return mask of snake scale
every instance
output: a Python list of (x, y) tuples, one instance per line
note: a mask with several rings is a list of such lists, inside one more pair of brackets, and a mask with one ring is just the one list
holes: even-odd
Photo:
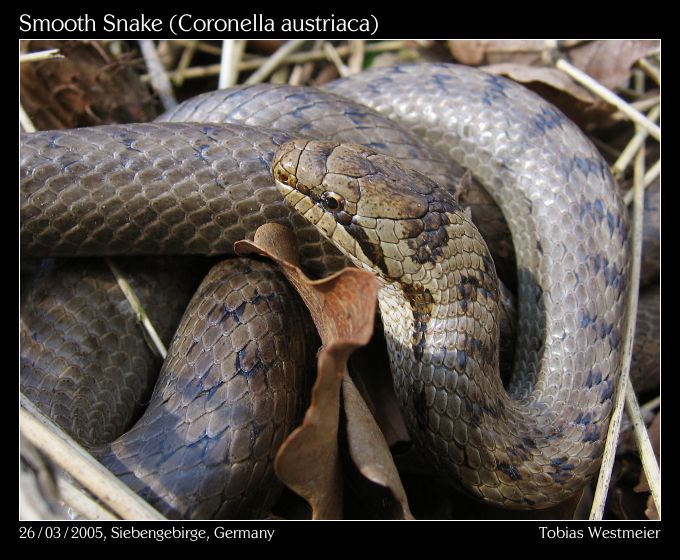
[[(409, 430), (436, 467), (477, 498), (509, 508), (542, 508), (557, 504), (583, 486), (598, 469), (621, 359), (629, 258), (627, 216), (616, 185), (598, 151), (561, 112), (520, 85), (475, 69), (443, 63), (376, 69), (331, 84), (326, 92), (304, 88), (249, 86), (196, 97), (164, 117), (185, 121), (99, 127), (21, 135), (21, 249), (25, 256), (162, 253), (230, 254), (233, 241), (250, 236), (266, 220), (289, 224), (297, 234), (303, 265), (318, 275), (337, 269), (349, 260), (379, 275), (380, 302), (396, 389)], [(518, 316), (513, 378), (506, 392), (497, 373), (499, 288), (488, 245), (457, 201), (461, 184), (482, 183), (502, 210), (511, 231), (517, 263)], [(155, 460), (138, 457), (145, 447), (153, 458), (168, 456), (173, 446), (139, 435), (116, 456), (116, 442), (104, 452), (104, 464), (116, 464), (141, 483), (128, 482), (173, 516), (201, 517), (231, 514), (226, 492), (211, 478), (210, 506), (170, 507), (184, 482), (166, 482), (165, 492), (153, 491)], [(216, 391), (219, 383), (174, 398), (186, 401)], [(205, 438), (220, 431), (207, 419), (200, 433)], [(202, 382), (220, 369), (204, 363)], [(150, 420), (145, 423), (162, 433), (160, 413)], [(195, 465), (199, 463), (191, 445), (181, 451)], [(183, 320), (199, 323), (206, 320), (187, 311)], [(151, 402), (169, 402), (157, 387)], [(144, 466), (124, 467), (132, 455)], [(304, 138), (331, 139), (332, 143), (309, 141)], [(249, 303), (269, 299), (249, 295)], [(272, 161), (279, 186), (272, 180)], [(461, 177), (465, 167), (473, 178)]]

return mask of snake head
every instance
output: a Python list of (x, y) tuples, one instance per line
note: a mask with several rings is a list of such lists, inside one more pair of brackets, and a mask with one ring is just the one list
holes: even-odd
[(371, 270), (388, 280), (404, 279), (404, 261), (418, 255), (418, 235), (427, 242), (432, 235), (421, 236), (431, 226), (437, 227), (445, 225), (438, 220), (443, 210), (460, 210), (452, 197), (438, 188), (434, 182), (393, 159), (364, 146), (326, 141), (294, 140), (284, 144), (277, 150), (273, 162), (273, 174), (277, 185), (285, 201), (308, 221), (357, 265)]

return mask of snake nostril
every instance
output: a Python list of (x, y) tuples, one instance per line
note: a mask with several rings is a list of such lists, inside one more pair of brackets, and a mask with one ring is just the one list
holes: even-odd
[(287, 183), (289, 182), (289, 178), (288, 173), (283, 170), (282, 168), (277, 166), (274, 173), (275, 177), (276, 180), (282, 183)]

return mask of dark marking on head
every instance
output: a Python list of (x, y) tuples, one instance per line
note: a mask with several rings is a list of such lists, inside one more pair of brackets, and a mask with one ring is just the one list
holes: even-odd
[(415, 253), (412, 258), (419, 264), (423, 264), (427, 262), (437, 262), (443, 259), (444, 253), (444, 249), (449, 240), (448, 232), (445, 226), (450, 223), (448, 217), (445, 213), (439, 213), (430, 211), (424, 215), (421, 221), (423, 230), (416, 237), (408, 239), (408, 245)]
[(362, 227), (354, 223), (350, 223), (349, 225), (342, 224), (347, 232), (355, 239), (366, 256), (373, 263), (386, 275), (389, 276), (382, 249), (380, 245), (373, 243), (369, 240), (368, 236)]

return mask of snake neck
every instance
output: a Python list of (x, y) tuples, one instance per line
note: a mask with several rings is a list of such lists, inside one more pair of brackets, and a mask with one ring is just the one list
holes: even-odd
[[(580, 416), (580, 422), (573, 422), (571, 409), (566, 413), (553, 387), (556, 377), (564, 372), (541, 367), (545, 342), (540, 335), (541, 325), (525, 331), (525, 346), (531, 346), (532, 359), (526, 360), (525, 351), (515, 365), (515, 377), (506, 392), (499, 375), (499, 318), (500, 309), (498, 283), (492, 261), (484, 256), (486, 248), (465, 226), (466, 238), (461, 241), (460, 226), (449, 225), (445, 227), (451, 246), (422, 263), (416, 280), (396, 282), (381, 280), (379, 303), (384, 325), (395, 389), (410, 433), (419, 446), (425, 450), (436, 469), (443, 473), (453, 473), (466, 491), (483, 500), (515, 508), (547, 507), (563, 500), (582, 484), (584, 472), (591, 474), (599, 465), (597, 460), (584, 461), (564, 451), (574, 447), (590, 447), (592, 459), (600, 455), (599, 433), (593, 432), (602, 418)], [(462, 217), (450, 216), (452, 223)], [(459, 250), (461, 246), (468, 248), (469, 252)], [(607, 416), (607, 407), (600, 414)]]

